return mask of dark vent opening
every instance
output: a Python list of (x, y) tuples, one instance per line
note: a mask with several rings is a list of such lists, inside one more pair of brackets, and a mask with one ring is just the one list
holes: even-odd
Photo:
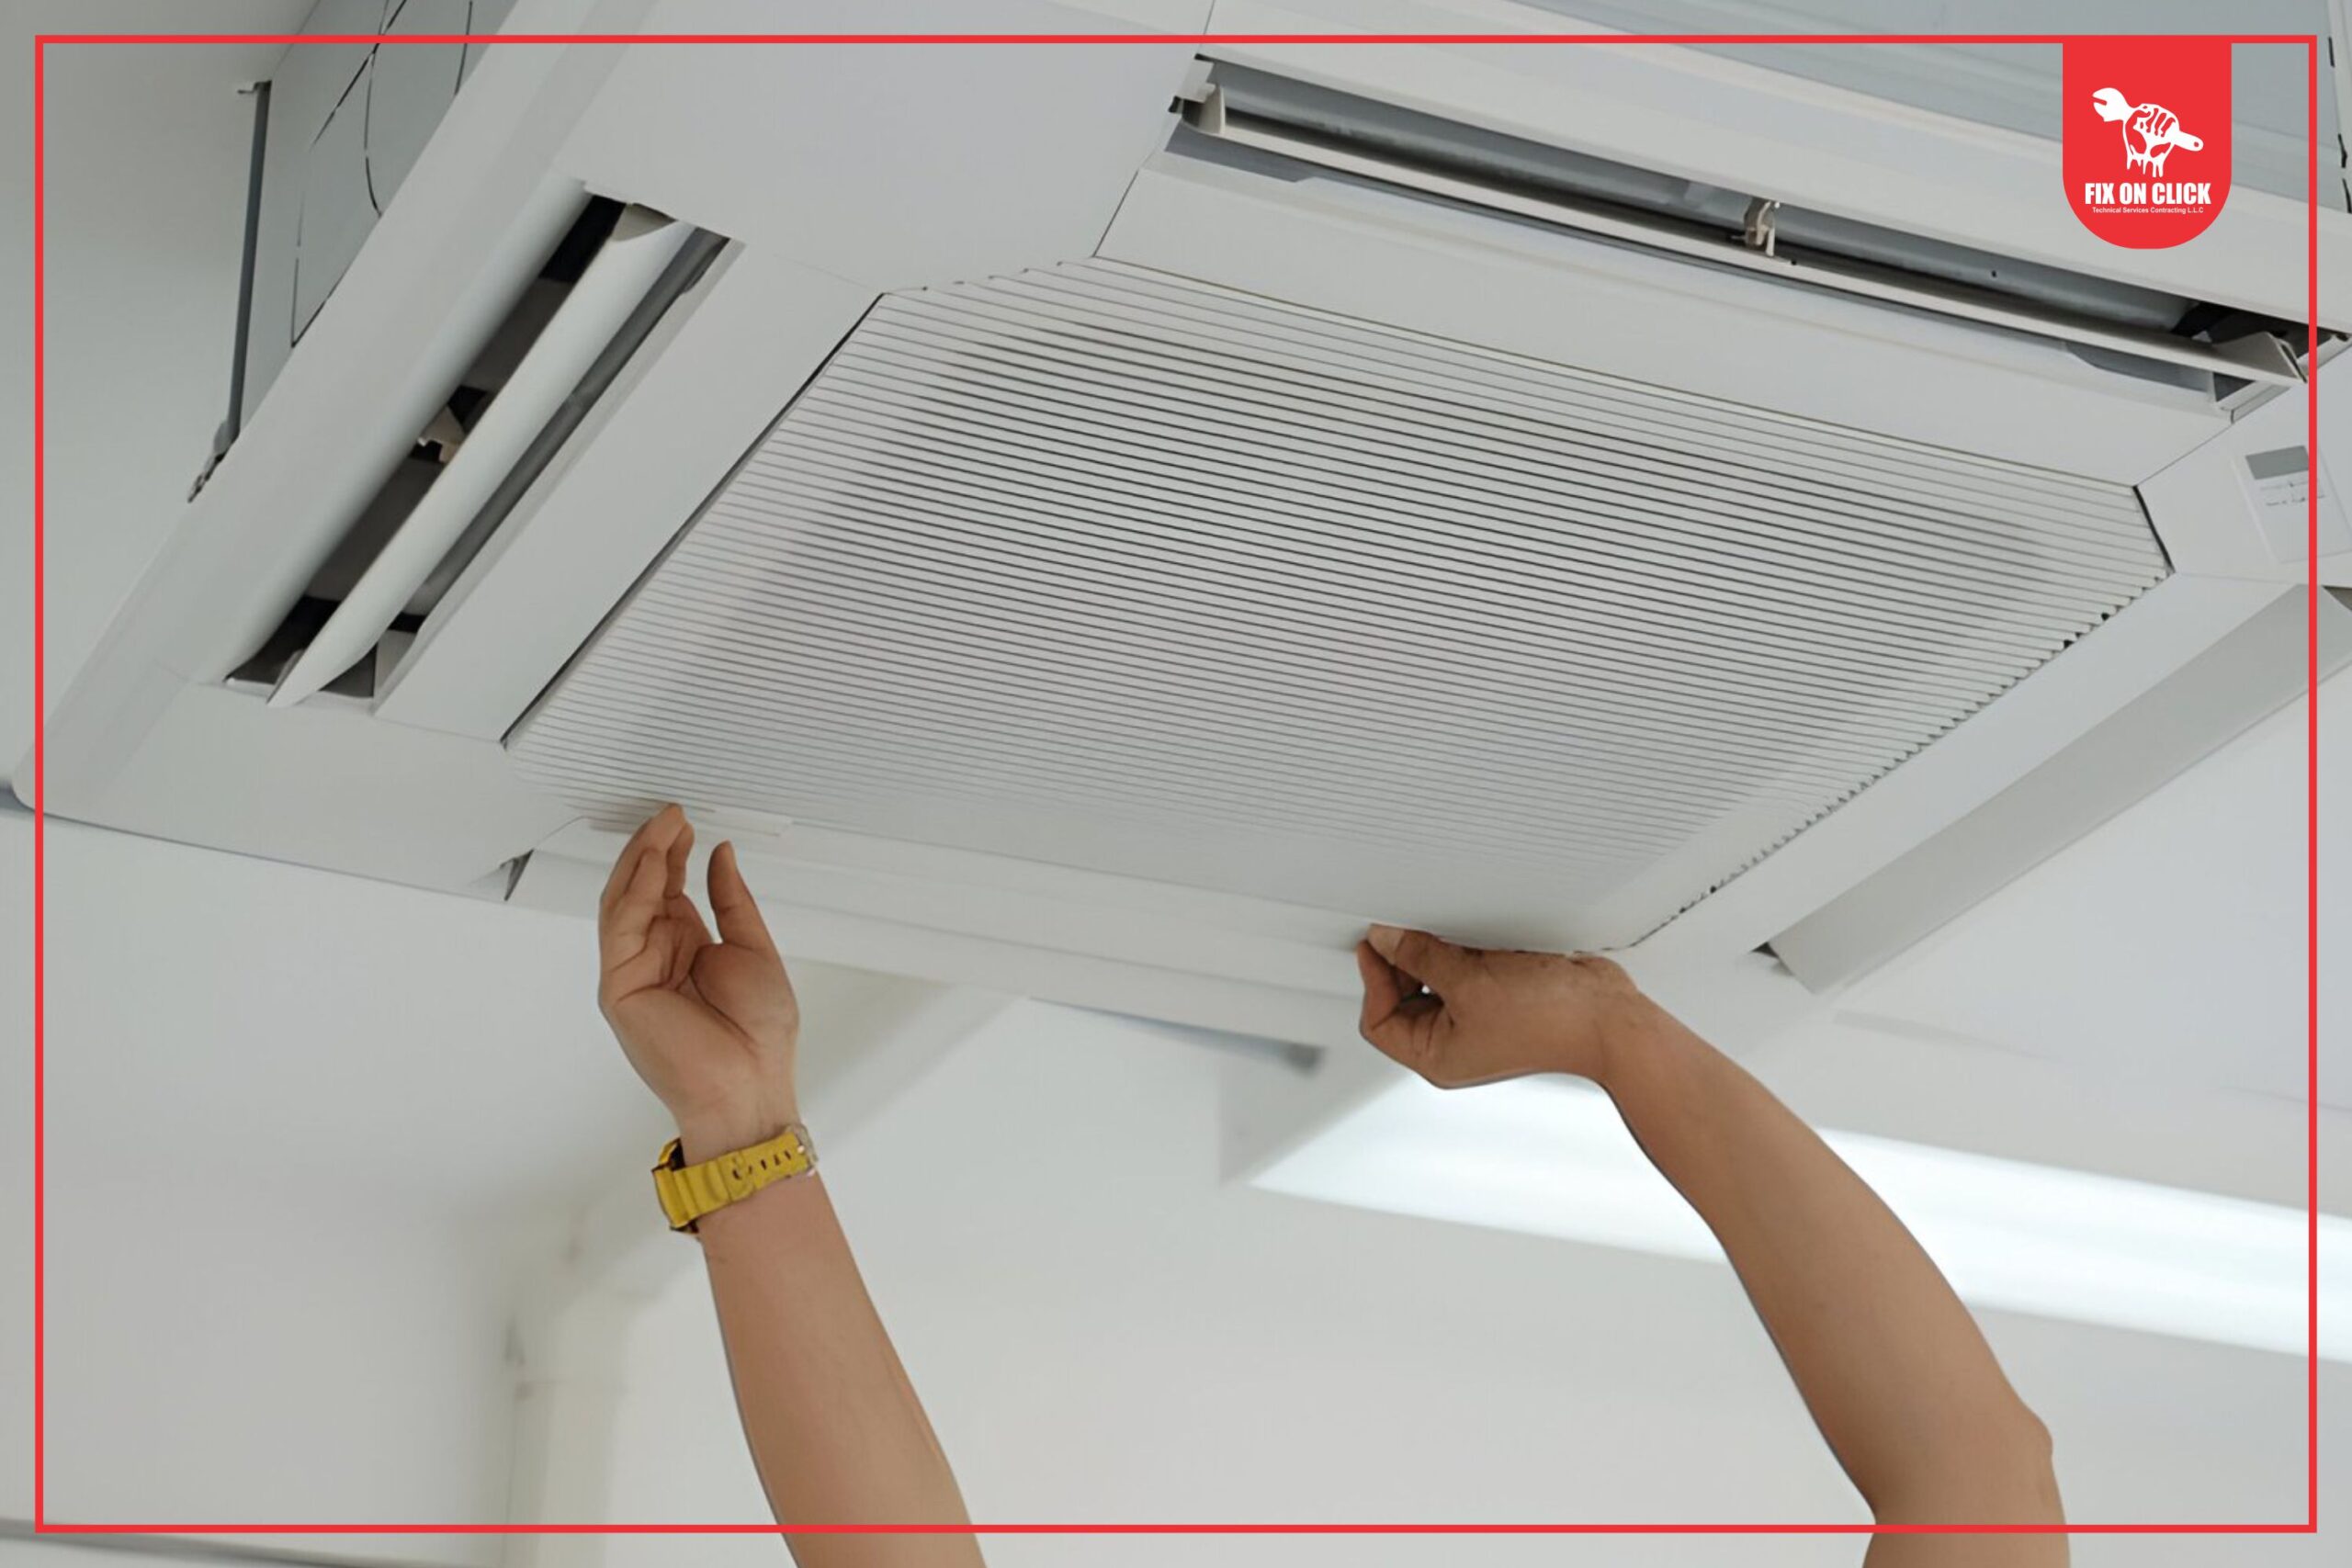
[[(263, 645), (228, 677), (231, 682), (274, 688), (340, 605), (348, 598), (488, 412), (615, 231), (627, 209), (624, 202), (593, 197), (515, 300), (345, 533), (312, 574), (294, 605)], [(369, 696), (384, 649), (405, 650), (415, 633), (456, 583), (669, 306), (695, 283), (725, 244), (721, 237), (697, 231), (670, 265), (449, 549), (409, 597), (379, 647), (379, 658), (365, 658), (324, 690)]]
[[(1750, 195), (1617, 161), (1515, 137), (1225, 62), (1214, 62), (1209, 73), (1224, 115), (1334, 147), (1374, 154), (1511, 191), (1713, 240), (1740, 235), (1749, 218)], [(2299, 355), (2306, 338), (2303, 322), (2242, 310), (1797, 207), (1779, 205), (1770, 213), (1777, 252), (1959, 288), (1979, 296), (2060, 312), (2084, 322), (2161, 333), (2189, 343), (2225, 344), (2256, 333), (2270, 333)], [(1248, 153), (1187, 131), (1172, 145), (1190, 154), (1224, 162)], [(2153, 371), (2171, 380), (2179, 371), (2225, 400), (2245, 385), (2234, 379), (2163, 365)]]

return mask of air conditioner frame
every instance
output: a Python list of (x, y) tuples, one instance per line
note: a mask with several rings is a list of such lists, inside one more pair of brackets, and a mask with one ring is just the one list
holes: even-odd
[[(1540, 264), (1441, 213), (1386, 219), (1357, 193), (1254, 184), (1170, 157), (1171, 105), (1204, 51), (1546, 140), (2066, 265), (2301, 319), (2304, 213), (2298, 204), (2240, 190), (2209, 235), (2171, 252), (2106, 248), (2029, 194), (2056, 187), (2056, 149), (1671, 49), (1205, 44), (1175, 38), (1165, 45), (996, 49), (977, 72), (956, 51), (530, 43), (492, 49), (264, 404), (50, 716), (40, 761), (46, 808), (66, 818), (369, 876), (585, 913), (617, 841), (516, 778), (501, 739), (880, 292), (1100, 254), (1275, 292), (1311, 286), (1278, 271), (1343, 260), (1398, 313), (1468, 336), (1503, 329), (1475, 318), (1538, 286)], [(1727, 1028), (1758, 1027), (1811, 998), (1753, 950), (1903, 858), (2302, 590), (2302, 566), (2254, 552), (2255, 518), (2215, 511), (2211, 474), (2251, 421), (2291, 422), (2295, 397), (2233, 417), (2129, 387), (2030, 372), (2053, 362), (2009, 346), (1948, 362), (2027, 400), (1997, 429), (1853, 393), (1863, 366), (1916, 364), (1941, 326), (1823, 305), (1847, 367), (1794, 375), (1758, 333), (1751, 368), (1700, 361), (1696, 323), (1607, 324), (1574, 347), (1632, 375), (1765, 375), (1825, 417), (1900, 423), (2049, 461), (2052, 421), (2075, 419), (2075, 461), (2142, 490), (2176, 573), (1966, 723), (1623, 955), (1671, 1001)], [(280, 712), (221, 681), (270, 628), (333, 540), (370, 464), (391, 460), (582, 190), (652, 206), (737, 242), (672, 312), (425, 626), (374, 700), (319, 696)], [(1324, 1045), (1352, 1035), (1354, 916), (818, 829), (754, 820), (729, 824), (787, 949), (807, 956)], [(1023, 0), (1004, 20), (1041, 31), (1167, 29), (1329, 30), (1336, 6)], [(1384, 0), (1356, 26), (1565, 31), (1553, 14), (1487, 0)], [(635, 3), (594, 8), (599, 27), (759, 31), (761, 6)], [(2321, 281), (2323, 325), (2352, 328), (2352, 271), (2337, 261)], [(593, 8), (552, 0), (519, 7), (514, 28), (560, 32)], [(862, 23), (955, 28), (954, 6), (907, 5)], [(853, 181), (820, 154), (844, 136), (876, 152)], [(2323, 212), (2324, 254), (2352, 254), (2352, 217)], [(2326, 597), (2317, 606), (2331, 661), (2352, 613)], [(1704, 96), (1712, 128), (1657, 108)], [(2349, 552), (2320, 563), (2324, 582), (2352, 584)], [(1450, 295), (1409, 281), (1427, 268), (1457, 280)], [(1250, 244), (1275, 226), (1295, 244)]]

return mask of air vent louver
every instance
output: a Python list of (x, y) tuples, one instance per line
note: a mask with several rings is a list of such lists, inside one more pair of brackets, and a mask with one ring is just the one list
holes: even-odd
[[(1379, 916), (1611, 946), (1671, 916), (2007, 688), (2166, 573), (2131, 491), (1435, 339), (1123, 265), (1092, 262), (885, 298), (512, 739), (526, 773), (599, 817), (620, 818), (668, 798)], [(1578, 925), (1577, 909), (1667, 863), (1674, 885), (1610, 931)]]

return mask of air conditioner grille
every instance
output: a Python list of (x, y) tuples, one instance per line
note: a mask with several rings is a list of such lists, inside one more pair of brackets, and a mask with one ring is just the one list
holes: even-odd
[[(517, 732), (512, 748), (527, 775), (603, 817), (671, 798), (1397, 919), (1544, 931), (1596, 946), (1630, 940), (1727, 878), (2023, 676), (2166, 573), (2131, 491), (1474, 347), (1118, 265), (1091, 262), (884, 298)], [(1579, 928), (1576, 912), (1665, 863), (1674, 884), (1615, 931)]]

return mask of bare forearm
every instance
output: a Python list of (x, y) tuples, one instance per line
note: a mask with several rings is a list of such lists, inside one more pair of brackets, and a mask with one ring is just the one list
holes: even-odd
[[(2061, 1518), (2045, 1433), (2011, 1388), (1969, 1312), (1900, 1221), (1819, 1137), (1743, 1069), (1660, 1010), (1644, 1010), (1611, 1045), (1602, 1081), (1643, 1149), (1714, 1231), (1832, 1450), (1882, 1522), (2051, 1522)], [(2016, 1538), (1950, 1562), (2038, 1563), (2064, 1562), (2064, 1538)], [(1899, 1545), (1890, 1537), (1872, 1562), (1936, 1562), (1930, 1544)]]
[[(698, 1224), (740, 1412), (772, 1508), (801, 1568), (977, 1568), (981, 1559), (970, 1533), (813, 1534), (796, 1524), (969, 1525), (948, 1465), (866, 1292), (821, 1180), (807, 1176), (771, 1184), (703, 1215)], [(676, 1119), (683, 1158), (691, 1166), (763, 1143), (799, 1121), (795, 1077), (800, 1013), (790, 978), (729, 843), (710, 856), (707, 885), (718, 941), (685, 890), (694, 830), (674, 805), (648, 818), (618, 856), (598, 906), (599, 1003), (632, 1066)]]
[[(1881, 1523), (2052, 1524), (2062, 1517), (2044, 1432), (2008, 1385), (1975, 1325), (1936, 1268), (1891, 1213), (1824, 1143), (1751, 1077), (1647, 999), (1623, 967), (1606, 957), (1473, 949), (1396, 927), (1374, 926), (1355, 953), (1364, 989), (1361, 1028), (1373, 1045), (1441, 1088), (1463, 1088), (1539, 1072), (1587, 1077), (1610, 1093), (1644, 1151), (1713, 1230), (1772, 1337), (1818, 1426)], [(1867, 1558), (1871, 1568), (2047, 1568), (2067, 1558), (2063, 1535), (1879, 1536)]]
[[(699, 1227), (738, 1404), (758, 1471), (778, 1522), (964, 1524), (969, 1519), (950, 1468), (862, 1281), (820, 1178), (779, 1184), (707, 1217)], [(981, 1562), (973, 1536), (958, 1534), (792, 1534), (786, 1538), (801, 1568), (973, 1568)]]

